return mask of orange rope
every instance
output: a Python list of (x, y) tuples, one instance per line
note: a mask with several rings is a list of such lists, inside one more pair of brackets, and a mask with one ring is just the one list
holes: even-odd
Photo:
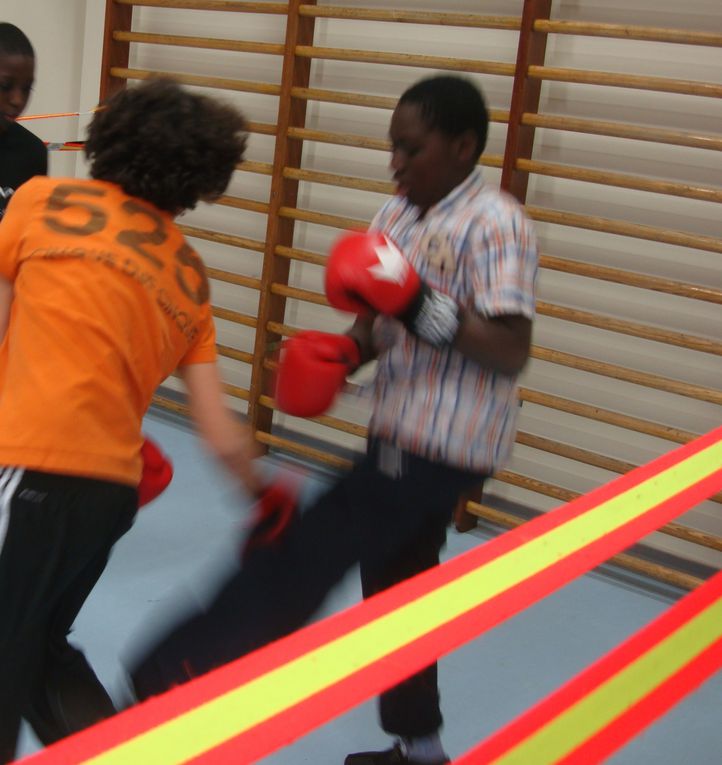
[(85, 112), (73, 112), (53, 113), (34, 115), (27, 115), (18, 117), (16, 121), (27, 121), (32, 120), (53, 118), (79, 116), (91, 114), (97, 111), (97, 107)]

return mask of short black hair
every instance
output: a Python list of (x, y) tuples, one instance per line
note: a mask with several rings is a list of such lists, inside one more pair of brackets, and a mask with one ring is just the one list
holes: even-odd
[(116, 92), (96, 112), (88, 128), (85, 153), (90, 163), (90, 177), (117, 183), (128, 194), (149, 201), (159, 208), (175, 214), (194, 208), (199, 201), (213, 201), (225, 192), (236, 165), (243, 159), (247, 138), (247, 123), (242, 113), (235, 107), (208, 96), (195, 93), (166, 78), (153, 78), (138, 85), (126, 87)]
[(34, 49), (28, 37), (18, 27), (11, 23), (7, 22), (0, 22), (0, 55), (20, 55), (35, 58), (35, 54)]
[(446, 135), (456, 137), (470, 129), (477, 135), (477, 159), (485, 149), (488, 132), (489, 117), (484, 98), (479, 88), (468, 79), (453, 75), (437, 75), (419, 81), (410, 87), (401, 96), (397, 104), (415, 104), (419, 107), (422, 117), (430, 129), (437, 129)]

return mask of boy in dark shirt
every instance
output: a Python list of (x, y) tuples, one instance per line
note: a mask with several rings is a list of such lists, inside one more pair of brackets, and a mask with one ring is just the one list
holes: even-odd
[(47, 174), (47, 151), (42, 141), (16, 121), (27, 105), (34, 81), (35, 67), (35, 52), (27, 36), (16, 26), (7, 22), (0, 22), (0, 221), (3, 216), (9, 198), (20, 185), (33, 176)]

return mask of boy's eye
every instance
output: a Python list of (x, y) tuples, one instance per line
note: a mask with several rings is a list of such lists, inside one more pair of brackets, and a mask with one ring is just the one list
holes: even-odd
[(6, 81), (4, 82), (0, 82), (0, 92), (5, 93), (10, 93), (15, 87), (19, 87), (19, 88), (24, 95), (29, 96), (33, 90), (33, 86), (30, 84), (20, 86), (16, 86), (15, 83)]
[(391, 149), (393, 153), (400, 152), (408, 157), (412, 157), (418, 154), (420, 150), (420, 147), (414, 145), (410, 145), (404, 142), (399, 142), (397, 143), (393, 142)]

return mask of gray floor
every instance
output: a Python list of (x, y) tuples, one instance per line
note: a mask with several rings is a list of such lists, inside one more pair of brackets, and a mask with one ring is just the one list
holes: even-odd
[[(114, 697), (123, 693), (121, 659), (135, 641), (162, 621), (179, 590), (203, 598), (221, 577), (235, 554), (238, 534), (246, 518), (244, 500), (201, 448), (196, 438), (182, 425), (157, 413), (148, 417), (146, 427), (172, 457), (176, 470), (174, 480), (164, 495), (141, 513), (133, 529), (117, 546), (109, 566), (79, 617), (74, 634)], [(677, 591), (606, 567), (575, 582), (441, 660), (440, 679), (446, 723), (442, 736), (450, 756), (457, 757), (669, 607), (679, 595)], [(722, 680), (718, 675), (607, 761), (616, 765), (712, 765), (722, 762), (719, 716)], [(262, 761), (270, 765), (340, 765), (348, 751), (387, 746), (389, 740), (377, 727), (374, 703), (370, 700)], [(361, 593), (353, 570), (325, 605), (326, 614), (357, 602)], [(450, 531), (445, 556), (451, 558), (490, 538), (481, 527), (468, 535)], [(329, 477), (307, 472), (305, 482), (308, 498), (321, 489)], [(22, 756), (37, 750), (37, 743), (27, 730), (21, 740)], [(267, 459), (268, 470), (298, 470), (292, 463)]]

